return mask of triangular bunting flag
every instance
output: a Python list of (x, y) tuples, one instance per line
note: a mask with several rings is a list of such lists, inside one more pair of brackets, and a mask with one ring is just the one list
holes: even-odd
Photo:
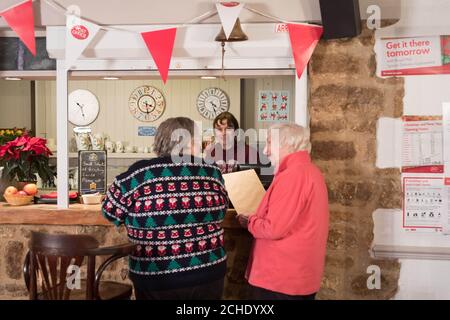
[(66, 69), (70, 69), (94, 38), (100, 29), (100, 26), (82, 19), (74, 15), (68, 15), (66, 21), (66, 42), (65, 59), (65, 63)]
[(216, 3), (216, 7), (227, 39), (228, 39), (233, 29), (235, 23), (241, 11), (244, 6), (244, 4), (237, 2), (220, 2)]
[(289, 23), (288, 27), (292, 50), (296, 68), (298, 78), (300, 78), (305, 67), (308, 63), (321, 36), (323, 32), (323, 27), (314, 25), (299, 24), (295, 24)]
[(147, 32), (142, 32), (141, 35), (157, 67), (162, 79), (165, 85), (167, 80), (172, 54), (176, 33), (177, 28), (171, 28), (167, 29)]
[(34, 25), (34, 17), (32, 0), (28, 1), (20, 4), (0, 13), (0, 14), (11, 28), (13, 30), (34, 56), (36, 56), (35, 32)]

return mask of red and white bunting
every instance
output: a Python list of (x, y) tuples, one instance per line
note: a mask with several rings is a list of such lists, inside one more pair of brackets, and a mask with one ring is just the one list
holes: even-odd
[(216, 7), (227, 39), (228, 39), (233, 29), (235, 23), (244, 5), (243, 3), (235, 2), (220, 2), (216, 3)]
[(315, 48), (321, 37), (323, 32), (323, 27), (314, 25), (301, 24), (297, 24), (289, 23), (288, 27), (292, 50), (296, 68), (298, 78), (300, 78), (306, 65), (307, 65), (313, 53)]
[(66, 69), (70, 69), (95, 37), (98, 32), (101, 28), (99, 25), (92, 23), (82, 19), (77, 16), (73, 15), (68, 15), (66, 21), (66, 42), (65, 59), (65, 63)]
[(177, 28), (170, 28), (168, 29), (158, 30), (156, 31), (142, 32), (141, 35), (156, 65), (163, 81), (165, 85), (167, 80), (174, 44)]
[(28, 1), (20, 4), (0, 13), (0, 16), (2, 16), (9, 26), (13, 30), (34, 56), (36, 55), (35, 33), (34, 22), (34, 16), (32, 0)]

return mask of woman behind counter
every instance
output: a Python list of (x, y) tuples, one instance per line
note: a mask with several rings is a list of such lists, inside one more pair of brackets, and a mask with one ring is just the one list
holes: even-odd
[[(195, 125), (191, 119), (180, 117), (168, 119), (159, 125), (154, 144), (154, 150), (158, 157), (153, 159), (139, 161), (131, 166), (126, 172), (117, 176), (107, 193), (102, 209), (104, 216), (116, 225), (125, 224), (130, 241), (137, 244), (136, 250), (129, 258), (130, 278), (134, 284), (136, 299), (221, 299), (226, 267), (226, 255), (223, 245), (223, 231), (221, 224), (228, 206), (227, 196), (220, 171), (215, 165), (204, 164), (202, 160), (192, 156), (197, 148), (193, 140)], [(172, 133), (181, 131), (181, 135), (176, 135), (177, 139), (172, 139)], [(184, 161), (174, 160), (182, 156)], [(179, 153), (181, 145), (183, 152)]]
[(228, 112), (223, 112), (216, 117), (213, 121), (215, 143), (208, 145), (205, 151), (205, 159), (207, 163), (215, 163), (220, 169), (222, 173), (229, 173), (237, 170), (239, 164), (268, 164), (268, 159), (264, 158), (260, 160), (260, 155), (256, 149), (248, 145), (245, 141), (238, 139), (239, 123), (232, 113)]

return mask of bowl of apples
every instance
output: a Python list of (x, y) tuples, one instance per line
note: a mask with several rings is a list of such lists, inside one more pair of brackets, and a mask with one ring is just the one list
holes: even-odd
[(12, 186), (7, 187), (3, 195), (8, 204), (15, 206), (21, 206), (31, 204), (34, 198), (38, 191), (37, 186), (31, 183), (25, 185), (22, 190), (19, 191), (16, 187)]

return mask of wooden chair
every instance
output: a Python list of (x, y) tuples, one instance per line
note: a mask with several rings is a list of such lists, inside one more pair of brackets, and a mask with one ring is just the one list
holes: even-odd
[[(29, 250), (26, 256), (23, 269), (25, 282), (30, 295), (30, 300), (99, 300), (130, 299), (133, 290), (131, 285), (110, 281), (101, 281), (102, 273), (111, 263), (130, 254), (134, 249), (135, 245), (130, 243), (109, 247), (100, 248), (97, 240), (91, 236), (83, 235), (48, 234), (32, 231), (29, 243)], [(73, 277), (72, 270), (67, 269), (71, 266), (81, 267), (87, 256), (87, 278), (81, 280), (81, 288), (70, 289), (65, 278)], [(109, 256), (96, 271), (95, 260), (96, 256)], [(38, 275), (42, 277), (40, 288), (38, 293)]]

